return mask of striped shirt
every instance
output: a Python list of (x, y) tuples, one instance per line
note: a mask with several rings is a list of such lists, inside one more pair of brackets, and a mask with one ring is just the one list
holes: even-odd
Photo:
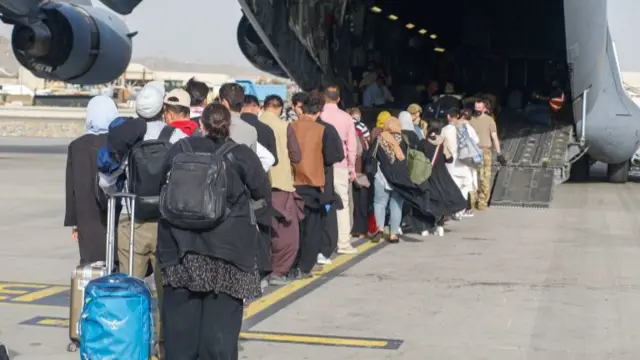
[(363, 137), (368, 138), (370, 137), (370, 132), (366, 125), (361, 121), (356, 119), (354, 119), (356, 129)]

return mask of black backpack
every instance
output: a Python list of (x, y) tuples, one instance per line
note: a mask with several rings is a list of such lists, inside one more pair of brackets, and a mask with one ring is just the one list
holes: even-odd
[(163, 217), (175, 227), (190, 230), (209, 230), (214, 228), (224, 221), (229, 212), (227, 195), (229, 183), (227, 175), (227, 160), (231, 161), (228, 153), (238, 145), (231, 141), (225, 143), (212, 153), (195, 153), (187, 139), (181, 139), (179, 143), (183, 151), (175, 156), (166, 184), (163, 186), (160, 198), (160, 211)]
[(160, 133), (158, 139), (150, 140), (145, 140), (133, 146), (129, 154), (128, 161), (128, 172), (127, 176), (129, 192), (136, 195), (135, 204), (136, 208), (135, 215), (135, 220), (142, 221), (146, 221), (158, 219), (160, 215), (158, 205), (163, 176), (162, 172), (166, 153), (172, 145), (169, 140), (176, 128), (165, 126)]

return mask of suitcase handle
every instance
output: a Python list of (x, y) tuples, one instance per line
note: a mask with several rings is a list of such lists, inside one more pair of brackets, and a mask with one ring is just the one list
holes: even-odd
[(129, 251), (129, 275), (133, 277), (134, 251), (135, 223), (135, 201), (136, 195), (122, 192), (119, 192), (108, 195), (107, 227), (106, 260), (107, 274), (112, 274), (115, 261), (115, 237), (117, 232), (116, 225), (116, 199), (129, 199), (131, 204), (130, 217), (130, 228)]

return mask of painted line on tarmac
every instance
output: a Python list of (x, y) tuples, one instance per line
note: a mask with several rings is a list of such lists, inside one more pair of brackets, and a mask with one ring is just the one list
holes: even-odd
[[(267, 287), (262, 297), (251, 302), (245, 309), (244, 316), (243, 329), (247, 330), (286, 307), (290, 304), (313, 291), (380, 249), (384, 247), (386, 243), (373, 243), (361, 240), (355, 243), (359, 253), (351, 255), (340, 255), (332, 259), (332, 263), (324, 266), (322, 271), (314, 273), (314, 277), (307, 279), (294, 281), (289, 284), (278, 287)], [(15, 304), (48, 307), (61, 307), (68, 308), (70, 301), (70, 291), (69, 286), (34, 283), (0, 281), (0, 304)]]
[[(323, 346), (328, 346), (375, 349), (386, 350), (396, 350), (402, 345), (403, 341), (395, 339), (389, 339), (354, 337), (332, 336), (321, 335), (269, 332), (244, 331), (239, 334), (242, 341), (252, 341), (282, 343)], [(68, 318), (38, 316), (19, 323), (22, 325), (41, 326), (45, 327), (68, 328), (69, 322)]]
[(369, 241), (365, 241), (357, 246), (358, 253), (350, 255), (341, 255), (332, 260), (331, 264), (325, 265), (322, 271), (314, 273), (314, 277), (295, 281), (289, 284), (276, 289), (267, 295), (260, 298), (252, 302), (245, 310), (245, 314), (243, 324), (243, 330), (248, 330), (285, 308), (294, 302), (302, 298), (363, 260), (386, 246), (387, 242), (373, 243)]

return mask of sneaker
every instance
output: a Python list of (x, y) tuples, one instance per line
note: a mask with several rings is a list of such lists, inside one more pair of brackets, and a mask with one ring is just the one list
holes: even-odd
[(281, 276), (271, 275), (268, 282), (270, 286), (279, 286), (288, 284), (292, 281), (285, 276)]
[(473, 217), (474, 215), (474, 214), (473, 210), (467, 209), (469, 210), (465, 210), (462, 214), (462, 217)]
[(348, 248), (338, 249), (337, 253), (339, 254), (346, 255), (356, 254), (358, 251), (356, 248), (352, 247), (346, 247)]
[(441, 226), (437, 226), (436, 229), (436, 235), (441, 237), (444, 236), (444, 228)]
[(430, 235), (430, 234), (428, 230), (425, 230), (421, 232), (421, 236), (426, 237)]
[(451, 216), (452, 220), (459, 221), (462, 219), (462, 212), (458, 212), (460, 213), (457, 213)]
[(323, 254), (319, 253), (317, 257), (317, 264), (324, 265), (328, 265), (332, 263), (332, 261), (330, 258), (326, 258)]

